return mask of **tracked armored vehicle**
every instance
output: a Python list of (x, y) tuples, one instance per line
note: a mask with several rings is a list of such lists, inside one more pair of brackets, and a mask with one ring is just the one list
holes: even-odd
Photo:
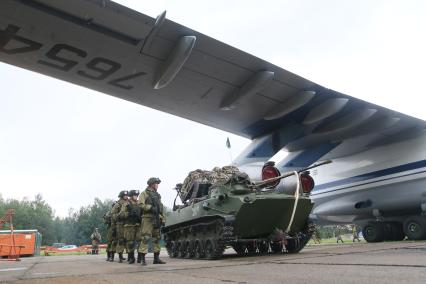
[[(182, 197), (183, 205), (173, 207), (173, 211), (167, 216), (165, 225), (162, 230), (169, 257), (174, 258), (218, 259), (223, 255), (225, 248), (231, 247), (240, 255), (275, 253), (296, 253), (302, 250), (313, 234), (315, 227), (307, 220), (313, 206), (309, 195), (314, 186), (313, 180), (306, 171), (301, 173), (295, 172), (280, 176), (275, 168), (268, 166), (266, 172), (275, 171), (275, 177), (256, 184), (251, 182), (247, 175), (240, 173), (232, 173), (226, 181), (213, 184), (194, 181), (190, 190)], [(279, 191), (275, 189), (281, 179), (292, 176), (296, 181), (294, 186), (290, 186)]]

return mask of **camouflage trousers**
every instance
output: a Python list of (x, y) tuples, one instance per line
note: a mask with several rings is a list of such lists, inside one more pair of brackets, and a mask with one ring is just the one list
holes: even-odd
[(98, 254), (99, 252), (99, 241), (95, 240), (92, 240), (92, 254)]
[(116, 252), (119, 253), (123, 253), (124, 250), (126, 245), (124, 235), (124, 227), (122, 223), (117, 223), (116, 226)]
[(115, 253), (116, 246), (115, 231), (116, 230), (115, 225), (113, 226), (108, 227), (107, 236), (107, 246), (106, 250), (107, 252), (111, 252), (114, 251)]
[(142, 219), (141, 234), (141, 242), (139, 247), (138, 252), (146, 254), (147, 252), (148, 254), (148, 243), (150, 239), (151, 239), (153, 247), (153, 251), (154, 253), (159, 252), (161, 248), (159, 242), (161, 237), (160, 234), (160, 230), (158, 229), (154, 229), (152, 219), (151, 217), (143, 217)]
[(140, 240), (140, 225), (138, 224), (133, 225), (127, 224), (125, 225), (124, 226), (124, 238), (126, 243), (127, 251), (128, 252), (133, 252), (133, 251), (138, 249), (139, 244)]

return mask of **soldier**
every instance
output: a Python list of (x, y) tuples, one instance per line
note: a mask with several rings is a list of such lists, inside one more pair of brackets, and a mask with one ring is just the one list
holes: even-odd
[(316, 244), (320, 244), (321, 240), (320, 236), (320, 232), (318, 228), (319, 227), (315, 227), (315, 231), (313, 232), (312, 237), (311, 237), (315, 245)]
[(101, 241), (101, 236), (99, 232), (98, 233), (98, 228), (95, 228), (94, 232), (92, 233), (90, 237), (92, 242), (92, 255), (95, 254), (99, 254), (99, 245)]
[(356, 225), (353, 225), (352, 231), (353, 235), (353, 242), (355, 242), (355, 240), (358, 240), (359, 243), (360, 241), (358, 234), (358, 230)]
[(161, 181), (159, 178), (152, 177), (147, 181), (148, 187), (139, 195), (139, 204), (142, 211), (141, 238), (141, 243), (138, 252), (141, 253), (141, 257), (142, 265), (146, 265), (145, 256), (148, 251), (148, 242), (150, 238), (153, 244), (154, 258), (153, 264), (162, 264), (166, 263), (159, 258), (160, 250), (159, 239), (160, 241), (160, 227), (164, 222), (163, 207), (160, 194), (157, 192), (158, 186)]
[[(139, 190), (129, 190), (129, 201), (127, 205), (122, 207), (120, 212), (120, 216), (124, 221), (124, 238), (126, 243), (128, 255), (128, 260), (129, 264), (133, 264), (135, 261), (134, 253), (137, 248), (137, 244), (140, 240), (140, 230), (141, 214), (141, 210), (138, 203)], [(142, 262), (141, 261), (142, 254), (138, 252), (138, 263)]]
[(123, 258), (123, 252), (125, 247), (125, 243), (123, 225), (123, 221), (121, 217), (119, 215), (120, 212), (122, 207), (127, 205), (128, 203), (128, 191), (122, 191), (118, 194), (119, 199), (114, 206), (112, 210), (112, 216), (113, 220), (116, 224), (116, 241), (117, 239), (116, 247), (116, 251), (119, 255), (119, 263), (122, 263), (125, 258)]
[(107, 246), (106, 250), (107, 254), (107, 258), (106, 261), (114, 262), (115, 247), (116, 243), (115, 239), (116, 235), (115, 231), (116, 229), (116, 225), (114, 221), (113, 223), (112, 213), (112, 209), (114, 206), (116, 202), (112, 202), (112, 208), (103, 216), (104, 222), (107, 226)]
[(341, 235), (342, 235), (341, 229), (340, 226), (337, 226), (336, 229), (336, 242), (337, 244), (340, 240), (343, 244), (344, 242)]

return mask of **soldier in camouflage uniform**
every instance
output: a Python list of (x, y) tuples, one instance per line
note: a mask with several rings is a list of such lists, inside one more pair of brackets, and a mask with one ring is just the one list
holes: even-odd
[(153, 264), (165, 264), (159, 257), (160, 251), (160, 247), (159, 243), (160, 239), (160, 227), (164, 222), (163, 207), (160, 194), (157, 192), (158, 186), (161, 181), (161, 179), (152, 177), (147, 181), (148, 187), (139, 195), (139, 204), (142, 211), (141, 238), (141, 243), (138, 252), (141, 253), (141, 259), (142, 265), (146, 265), (145, 256), (148, 251), (148, 242), (150, 238), (153, 244), (154, 258)]
[(128, 191), (121, 191), (119, 194), (119, 199), (114, 206), (112, 210), (112, 218), (116, 225), (116, 237), (117, 241), (116, 246), (116, 251), (119, 255), (119, 262), (122, 263), (125, 258), (123, 258), (123, 253), (125, 246), (124, 232), (123, 221), (119, 214), (123, 206), (125, 207), (128, 203)]
[(90, 238), (92, 242), (92, 255), (95, 254), (99, 254), (99, 244), (100, 244), (102, 240), (101, 235), (98, 230), (98, 228), (95, 228), (94, 232), (91, 234)]
[[(129, 190), (129, 201), (126, 206), (122, 206), (121, 210), (119, 214), (124, 221), (124, 238), (126, 243), (128, 255), (128, 260), (129, 264), (133, 264), (135, 262), (135, 258), (134, 253), (140, 240), (140, 232), (141, 214), (141, 210), (138, 203), (139, 190)], [(142, 262), (141, 261), (142, 254), (138, 252), (138, 263)]]
[(340, 240), (343, 244), (344, 242), (342, 238), (342, 229), (339, 225), (337, 226), (336, 227), (336, 232), (335, 230), (336, 238), (336, 243), (339, 243)]
[[(112, 208), (103, 216), (104, 222), (107, 226), (107, 246), (106, 250), (107, 254), (107, 257), (106, 261), (110, 261), (110, 262), (114, 261), (115, 247), (116, 243), (115, 238), (115, 233), (116, 225), (114, 221), (113, 223), (112, 216)], [(114, 206), (116, 202), (112, 203), (112, 207)]]

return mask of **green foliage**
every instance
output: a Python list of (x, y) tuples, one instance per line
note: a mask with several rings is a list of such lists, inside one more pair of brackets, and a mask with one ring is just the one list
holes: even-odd
[[(14, 199), (4, 200), (0, 194), (0, 216), (4, 215), (8, 209), (15, 209), (15, 214), (13, 218), (14, 229), (37, 229), (42, 235), (42, 245), (50, 245), (55, 242), (60, 242), (77, 245), (90, 244), (90, 236), (96, 226), (98, 228), (103, 240), (106, 240), (106, 226), (103, 222), (102, 216), (111, 208), (113, 200), (106, 200), (102, 201), (96, 197), (93, 204), (85, 207), (82, 207), (77, 211), (70, 209), (68, 217), (63, 218), (55, 217), (51, 206), (44, 201), (41, 195), (36, 195), (33, 202), (25, 198), (21, 201)], [(3, 229), (9, 229), (8, 227)]]
[(316, 226), (318, 234), (321, 239), (325, 239), (334, 238), (338, 235), (347, 234), (351, 234), (352, 230), (351, 226), (347, 225), (333, 225), (335, 226), (329, 225), (331, 226)]

